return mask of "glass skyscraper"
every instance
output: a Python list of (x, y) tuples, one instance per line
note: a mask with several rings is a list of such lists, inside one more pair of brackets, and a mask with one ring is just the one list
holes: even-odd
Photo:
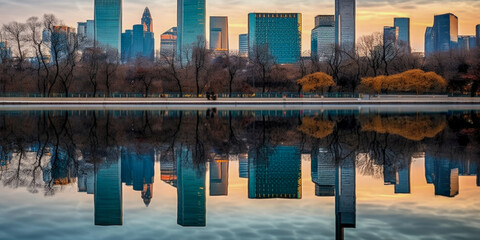
[(229, 50), (228, 27), (228, 17), (219, 17), (214, 16), (210, 17), (210, 49), (216, 51), (224, 51), (228, 52)]
[(348, 51), (355, 51), (356, 33), (356, 0), (335, 0), (335, 24), (336, 28), (335, 33), (336, 44), (343, 50)]
[(473, 49), (476, 48), (476, 37), (474, 36), (458, 36), (458, 49), (460, 50), (464, 50), (468, 51)]
[(480, 24), (476, 25), (476, 43), (477, 47), (480, 47)]
[(192, 48), (194, 43), (196, 43), (200, 39), (201, 41), (205, 41), (205, 31), (206, 4), (205, 0), (177, 0), (177, 54), (184, 59), (184, 54), (188, 49)]
[(131, 30), (126, 30), (125, 33), (122, 33), (121, 40), (121, 61), (125, 63), (131, 61), (132, 57), (133, 59), (132, 53), (133, 33), (133, 31)]
[(161, 35), (160, 50), (160, 55), (164, 57), (168, 57), (173, 56), (173, 53), (177, 50), (176, 46), (177, 42), (177, 29), (176, 27), (172, 27)]
[(397, 46), (399, 35), (399, 28), (397, 27), (391, 27), (385, 26), (384, 29), (384, 33), (383, 37), (385, 52), (385, 58), (388, 60), (392, 59), (395, 54), (395, 53)]
[(96, 43), (101, 47), (110, 47), (118, 50), (119, 52), (121, 49), (122, 17), (122, 0), (95, 0), (94, 3), (95, 39)]
[(266, 46), (275, 59), (278, 64), (290, 64), (295, 63), (300, 59), (301, 53), (302, 15), (299, 13), (249, 13), (249, 31), (248, 35), (249, 39), (249, 51), (252, 52), (255, 48), (255, 46)]
[(143, 51), (144, 47), (143, 46), (145, 34), (144, 29), (142, 24), (138, 24), (133, 26), (133, 32), (132, 51), (132, 56), (135, 58), (144, 56), (143, 55)]
[(248, 34), (240, 34), (239, 37), (239, 55), (242, 57), (248, 57)]
[(427, 56), (434, 53), (435, 51), (435, 35), (433, 27), (428, 27), (426, 28), (425, 37), (425, 56)]
[(312, 57), (315, 57), (322, 61), (326, 60), (328, 56), (332, 55), (334, 51), (335, 41), (335, 15), (319, 15), (315, 17), (315, 27), (312, 31), (311, 38), (311, 51)]
[(410, 18), (394, 18), (394, 27), (398, 27), (398, 41), (399, 45), (401, 48), (405, 48), (405, 50), (409, 51), (411, 50), (410, 39)]
[(94, 203), (95, 225), (107, 226), (112, 225), (122, 225), (123, 223), (122, 185), (121, 179), (121, 160), (115, 160), (102, 163), (95, 169), (95, 186)]
[(435, 51), (445, 52), (456, 48), (458, 43), (458, 17), (450, 13), (446, 13), (448, 14), (436, 15), (434, 18), (434, 24), (433, 28), (434, 28), (435, 47)]

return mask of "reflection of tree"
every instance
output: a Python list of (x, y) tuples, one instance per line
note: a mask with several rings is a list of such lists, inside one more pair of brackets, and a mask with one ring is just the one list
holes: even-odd
[(334, 122), (317, 117), (304, 117), (301, 126), (297, 129), (301, 132), (305, 134), (319, 139), (324, 138), (332, 134), (335, 126)]
[(410, 140), (416, 141), (420, 141), (426, 138), (432, 138), (445, 129), (446, 125), (446, 122), (444, 118), (434, 118), (430, 116), (423, 115), (409, 116), (381, 116), (377, 115), (366, 119), (362, 119), (362, 131), (374, 131), (380, 133), (386, 133), (398, 135)]

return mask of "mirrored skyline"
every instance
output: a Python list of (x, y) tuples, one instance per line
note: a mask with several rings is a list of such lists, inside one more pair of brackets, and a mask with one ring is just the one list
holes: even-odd
[[(480, 8), (480, 2), (473, 0), (462, 0), (454, 1), (438, 0), (423, 2), (406, 0), (402, 1), (384, 0), (380, 1), (364, 0), (357, 0), (357, 38), (375, 32), (381, 32), (384, 26), (393, 26), (393, 17), (411, 17), (411, 23), (412, 47), (414, 51), (423, 51), (425, 27), (433, 25), (433, 18), (434, 14), (452, 13), (459, 17), (459, 35), (474, 35), (475, 25), (480, 23), (478, 12)], [(299, 1), (271, 0), (263, 0), (259, 1), (249, 0), (242, 1), (234, 0), (207, 0), (207, 21), (209, 16), (229, 16), (229, 30), (230, 48), (234, 50), (238, 49), (238, 35), (247, 32), (247, 17), (249, 12), (298, 12), (303, 14), (302, 52), (310, 50), (310, 36), (311, 30), (314, 26), (314, 16), (321, 14), (334, 14), (334, 0), (303, 0)], [(40, 16), (46, 13), (54, 14), (65, 22), (67, 26), (77, 27), (77, 22), (93, 19), (93, 0), (66, 0), (61, 2), (50, 0), (39, 1), (27, 0), (18, 1), (10, 0), (0, 0), (0, 25), (13, 21), (24, 21), (31, 16)], [(136, 1), (124, 0), (123, 21), (123, 30), (130, 28), (134, 24), (140, 23), (143, 11), (146, 6), (150, 8), (154, 23), (154, 31), (158, 40), (160, 34), (176, 25), (176, 10), (177, 0), (142, 0)], [(156, 42), (157, 50), (160, 45)], [(207, 22), (206, 30), (209, 27)]]

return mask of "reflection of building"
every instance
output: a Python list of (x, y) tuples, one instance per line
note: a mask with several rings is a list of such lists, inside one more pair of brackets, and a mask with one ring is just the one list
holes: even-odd
[(229, 50), (228, 26), (228, 17), (217, 17), (211, 16), (210, 19), (210, 50), (226, 52), (230, 51)]
[(244, 154), (240, 154), (238, 160), (239, 158), (239, 177), (242, 178), (248, 178), (249, 164), (248, 158), (248, 154), (246, 153)]
[(302, 196), (301, 173), (301, 156), (298, 148), (289, 146), (278, 146), (276, 147), (263, 147), (259, 149), (254, 149), (249, 152), (249, 178), (248, 186), (249, 198), (296, 198), (300, 199)]
[(320, 15), (315, 17), (315, 27), (312, 31), (311, 38), (311, 53), (312, 57), (315, 57), (322, 61), (326, 60), (334, 53), (335, 39), (335, 15)]
[(146, 206), (148, 206), (153, 196), (152, 190), (154, 181), (154, 150), (149, 150), (143, 153), (131, 151), (127, 148), (128, 149), (122, 149), (122, 173), (121, 178), (123, 183), (124, 183), (128, 186), (133, 186), (133, 190), (142, 192), (142, 198)]
[(171, 153), (170, 155), (162, 155), (160, 159), (161, 163), (160, 166), (161, 176), (161, 180), (166, 183), (174, 187), (177, 187), (177, 164), (174, 158), (168, 158), (171, 157)]
[(409, 161), (405, 162), (400, 162), (400, 161), (397, 163), (396, 172), (395, 194), (409, 194), (410, 192), (410, 173), (411, 163), (410, 159), (406, 159)]
[(458, 165), (448, 159), (444, 158), (436, 158), (431, 156), (427, 156), (425, 160), (425, 164), (426, 176), (427, 183), (433, 183), (435, 187), (435, 195), (450, 197), (458, 196), (459, 184), (459, 170)]
[(89, 163), (84, 160), (83, 160), (78, 163), (78, 181), (77, 179), (78, 185), (78, 191), (81, 192), (85, 192), (88, 194), (94, 194), (95, 184), (95, 175), (94, 164)]
[(206, 172), (205, 165), (194, 165), (193, 152), (185, 147), (176, 150), (177, 170), (177, 199), (178, 208), (177, 211), (177, 223), (182, 226), (206, 226), (206, 207), (205, 184), (205, 176)]
[(299, 13), (250, 13), (248, 16), (248, 23), (249, 51), (250, 51), (249, 55), (259, 47), (266, 47), (271, 55), (275, 58), (276, 62), (280, 64), (288, 64), (295, 63), (301, 58), (301, 44), (302, 22), (302, 15)]
[(336, 28), (335, 32), (336, 40), (336, 44), (344, 50), (347, 51), (355, 51), (356, 31), (356, 0), (335, 0), (335, 24)]
[(327, 149), (321, 148), (319, 149), (313, 150), (312, 155), (311, 164), (312, 180), (315, 184), (315, 196), (334, 196), (335, 192), (335, 176), (336, 170), (334, 157)]
[(356, 182), (355, 157), (348, 157), (345, 159), (341, 160), (337, 168), (336, 175), (335, 207), (336, 217), (336, 238), (340, 240), (343, 236), (343, 228), (355, 228), (356, 224)]
[(105, 226), (116, 225), (123, 225), (122, 193), (121, 174), (121, 160), (109, 159), (109, 160), (97, 165), (95, 171), (95, 193), (94, 197), (95, 211), (95, 225), (101, 225)]
[(224, 158), (226, 159), (214, 159), (210, 164), (210, 196), (227, 196), (228, 194), (228, 171), (229, 163), (228, 159)]
[(95, 35), (95, 41), (102, 47), (108, 47), (116, 49), (119, 51), (121, 50), (121, 43), (122, 21), (122, 0), (94, 0), (94, 13)]

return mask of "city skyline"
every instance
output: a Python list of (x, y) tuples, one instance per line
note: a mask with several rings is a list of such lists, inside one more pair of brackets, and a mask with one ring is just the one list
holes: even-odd
[[(459, 1), (454, 4), (443, 4), (449, 1), (433, 1), (429, 3), (418, 3), (411, 1), (405, 1), (401, 3), (390, 1), (358, 1), (357, 2), (357, 38), (375, 32), (383, 32), (383, 26), (392, 25), (393, 17), (411, 17), (411, 39), (413, 51), (423, 51), (425, 28), (433, 24), (433, 16), (437, 14), (452, 13), (459, 17), (459, 35), (475, 35), (475, 27), (478, 23), (475, 13), (480, 7), (480, 3), (473, 4), (469, 1)], [(334, 0), (322, 0), (317, 2), (299, 1), (292, 3), (284, 3), (279, 0), (271, 1), (254, 1), (248, 0), (241, 4), (230, 1), (208, 0), (206, 17), (218, 15), (224, 15), (229, 17), (229, 30), (230, 48), (238, 51), (238, 35), (247, 32), (248, 12), (298, 12), (303, 14), (302, 52), (310, 50), (310, 29), (314, 29), (314, 16), (324, 14), (329, 15), (334, 14)], [(24, 2), (20, 3), (9, 0), (0, 0), (0, 13), (3, 17), (0, 24), (5, 24), (12, 21), (24, 21), (31, 16), (40, 16), (46, 13), (52, 13), (64, 21), (65, 25), (77, 28), (77, 22), (82, 22), (93, 18), (93, 0), (80, 0), (64, 2), (56, 2), (49, 0), (39, 2)], [(133, 2), (125, 0), (123, 15), (123, 32), (134, 24), (138, 23), (138, 16), (142, 14), (145, 7), (149, 7), (156, 22), (154, 26), (155, 37), (159, 40), (159, 34), (164, 32), (176, 25), (176, 1), (157, 1), (145, 0)], [(237, 9), (225, 13), (225, 9), (232, 9), (232, 5), (239, 5)], [(208, 21), (205, 29), (209, 29)], [(161, 47), (157, 45), (157, 50)]]

